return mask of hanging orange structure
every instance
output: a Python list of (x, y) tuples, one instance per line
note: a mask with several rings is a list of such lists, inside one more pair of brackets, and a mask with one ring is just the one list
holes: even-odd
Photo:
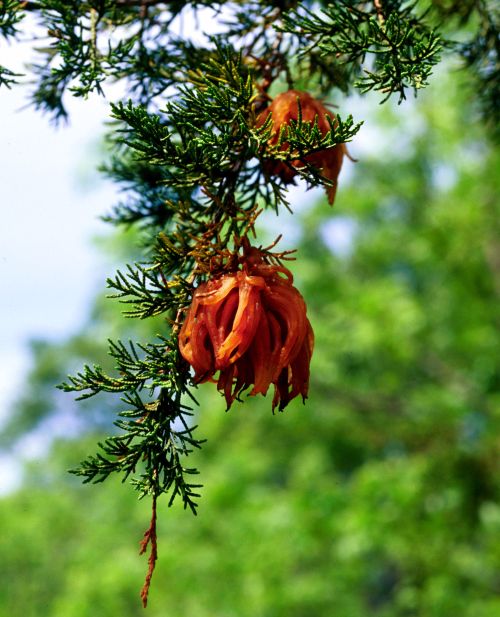
[(274, 387), (273, 410), (277, 407), (281, 410), (294, 398), (300, 394), (304, 399), (308, 396), (309, 368), (314, 342), (314, 335), (306, 313), (306, 305), (300, 293), (293, 285), (293, 274), (282, 265), (266, 263), (263, 253), (255, 247), (249, 247), (245, 252), (241, 268), (203, 283), (196, 288), (187, 314), (179, 334), (179, 348), (182, 355), (194, 370), (194, 383), (213, 381), (224, 395), (228, 407), (248, 388), (252, 387), (249, 395), (266, 394), (272, 383)]
[[(321, 102), (305, 92), (294, 90), (289, 90), (276, 96), (267, 108), (260, 113), (257, 119), (257, 126), (262, 126), (272, 113), (272, 134), (269, 144), (274, 145), (278, 144), (282, 128), (287, 126), (292, 121), (298, 122), (300, 113), (302, 121), (313, 124), (316, 120), (321, 135), (325, 136), (331, 129), (329, 118), (335, 121), (335, 117)], [(335, 146), (317, 151), (300, 158), (294, 158), (288, 162), (278, 160), (266, 159), (264, 165), (267, 172), (272, 175), (277, 175), (286, 183), (291, 183), (297, 174), (297, 168), (303, 167), (306, 162), (322, 170), (322, 175), (334, 184), (326, 187), (326, 191), (329, 203), (333, 204), (337, 188), (337, 179), (341, 169), (344, 155), (349, 156), (345, 144), (341, 143)], [(280, 145), (280, 150), (285, 151), (290, 147), (286, 141)]]

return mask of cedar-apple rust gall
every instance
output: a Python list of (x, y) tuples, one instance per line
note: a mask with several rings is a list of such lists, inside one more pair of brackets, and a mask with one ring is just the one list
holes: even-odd
[[(334, 115), (319, 101), (307, 93), (295, 90), (289, 90), (278, 95), (273, 99), (269, 106), (260, 113), (257, 119), (257, 126), (262, 126), (272, 113), (272, 132), (269, 145), (278, 145), (281, 130), (292, 121), (298, 122), (299, 118), (299, 110), (303, 123), (316, 123), (320, 132), (323, 137), (332, 129), (328, 117), (336, 124)], [(305, 163), (309, 163), (321, 170), (322, 175), (334, 184), (326, 187), (326, 191), (329, 203), (333, 204), (337, 188), (337, 180), (342, 166), (344, 154), (350, 158), (345, 144), (341, 143), (332, 147), (316, 151), (301, 158), (297, 157), (287, 162), (270, 158), (265, 160), (264, 167), (268, 174), (279, 176), (286, 183), (292, 183), (297, 173), (297, 169), (303, 167)], [(285, 141), (280, 145), (280, 150), (287, 151), (290, 145)]]
[(249, 395), (266, 394), (270, 386), (274, 385), (273, 409), (283, 410), (292, 399), (301, 394), (304, 401), (308, 394), (309, 368), (314, 342), (314, 335), (307, 317), (304, 299), (294, 286), (292, 273), (282, 265), (272, 263), (264, 252), (245, 242), (244, 253), (235, 269), (200, 284), (195, 291), (179, 335), (179, 348), (182, 355), (194, 370), (194, 383), (214, 382), (225, 397), (228, 408), (246, 390), (250, 388)]

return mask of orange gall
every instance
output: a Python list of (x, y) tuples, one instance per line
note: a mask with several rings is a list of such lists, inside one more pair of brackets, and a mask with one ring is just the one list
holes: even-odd
[(306, 314), (306, 305), (300, 293), (294, 286), (291, 272), (283, 266), (266, 263), (259, 249), (251, 248), (240, 269), (217, 277), (199, 285), (196, 289), (179, 334), (179, 347), (181, 354), (194, 370), (194, 383), (214, 382), (225, 397), (228, 408), (246, 390), (251, 388), (249, 395), (266, 394), (270, 386), (274, 386), (273, 411), (277, 407), (281, 410), (296, 396), (307, 397), (309, 381), (309, 368), (314, 342), (313, 332)]
[[(299, 102), (303, 122), (312, 123), (316, 121), (321, 135), (324, 136), (332, 129), (328, 117), (335, 122), (335, 117), (321, 102), (305, 92), (294, 90), (289, 90), (278, 95), (273, 99), (269, 106), (260, 113), (257, 119), (257, 126), (262, 126), (272, 113), (272, 133), (269, 144), (274, 145), (278, 144), (281, 128), (289, 124), (291, 120), (298, 121), (299, 117)], [(286, 183), (291, 183), (297, 174), (297, 169), (303, 167), (305, 163), (309, 163), (321, 170), (322, 175), (333, 183), (325, 189), (329, 203), (333, 204), (337, 188), (337, 179), (341, 169), (344, 155), (348, 155), (346, 145), (342, 143), (335, 146), (312, 153), (301, 158), (296, 158), (287, 163), (277, 160), (267, 159), (264, 164), (264, 168), (269, 174), (278, 176)], [(280, 149), (285, 152), (289, 147), (288, 142), (283, 142)]]

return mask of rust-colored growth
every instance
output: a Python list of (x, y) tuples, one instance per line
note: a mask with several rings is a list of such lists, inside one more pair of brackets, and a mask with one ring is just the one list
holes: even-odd
[[(307, 93), (294, 90), (290, 90), (276, 96), (268, 107), (257, 117), (257, 125), (262, 126), (271, 112), (272, 114), (272, 136), (270, 140), (270, 145), (276, 145), (279, 139), (280, 131), (283, 126), (289, 124), (290, 120), (298, 121), (299, 115), (299, 100), (303, 122), (314, 123), (316, 119), (322, 136), (326, 135), (330, 130), (330, 124), (327, 117), (334, 119), (334, 115), (319, 101), (315, 99)], [(329, 203), (333, 205), (337, 187), (337, 179), (341, 169), (344, 155), (348, 155), (346, 146), (342, 143), (332, 147), (309, 154), (302, 159), (295, 159), (288, 163), (266, 159), (265, 168), (268, 173), (279, 176), (285, 183), (291, 183), (297, 174), (296, 169), (304, 166), (305, 161), (322, 170), (322, 175), (335, 184), (326, 188)], [(283, 151), (288, 150), (289, 144), (285, 142), (280, 146)]]
[(274, 384), (273, 412), (277, 405), (281, 411), (296, 396), (308, 397), (309, 368), (314, 342), (313, 332), (306, 314), (306, 305), (300, 293), (294, 286), (292, 273), (283, 266), (266, 263), (262, 253), (257, 248), (248, 248), (242, 260), (242, 269), (200, 284), (194, 293), (191, 305), (179, 334), (179, 346), (181, 354), (193, 368), (195, 384), (213, 380), (224, 395), (229, 408), (244, 390), (253, 386), (248, 395), (266, 394), (270, 385)]

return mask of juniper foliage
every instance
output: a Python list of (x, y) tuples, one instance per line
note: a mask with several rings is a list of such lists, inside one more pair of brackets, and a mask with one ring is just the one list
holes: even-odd
[[(115, 422), (117, 431), (99, 445), (99, 451), (73, 471), (87, 482), (101, 482), (114, 472), (131, 481), (141, 496), (152, 495), (156, 517), (156, 498), (167, 492), (170, 504), (179, 496), (185, 507), (196, 513), (199, 484), (190, 479), (198, 472), (185, 464), (186, 457), (202, 444), (190, 422), (192, 394), (189, 368), (179, 353), (176, 338), (183, 310), (189, 303), (194, 287), (222, 267), (238, 240), (251, 234), (261, 209), (288, 207), (284, 182), (266, 172), (262, 162), (269, 158), (289, 164), (297, 158), (352, 140), (362, 126), (350, 116), (338, 115), (326, 135), (300, 118), (282, 131), (277, 145), (269, 146), (271, 120), (258, 127), (256, 119), (271, 94), (307, 81), (312, 94), (379, 91), (382, 103), (393, 94), (404, 100), (409, 89), (416, 92), (428, 84), (433, 68), (444, 53), (460, 53), (473, 70), (480, 69), (487, 117), (494, 123), (498, 110), (498, 16), (492, 4), (481, 1), (468, 3), (466, 12), (458, 2), (409, 3), (399, 0), (312, 2), (289, 0), (237, 0), (233, 2), (133, 0), (4, 0), (0, 2), (0, 35), (9, 40), (21, 35), (28, 12), (38, 24), (39, 38), (45, 39), (31, 70), (36, 82), (31, 103), (57, 121), (67, 117), (66, 96), (86, 97), (93, 92), (105, 95), (108, 82), (123, 82), (127, 100), (111, 103), (113, 159), (102, 170), (123, 187), (126, 197), (104, 217), (115, 225), (138, 225), (146, 235), (144, 262), (128, 266), (107, 281), (113, 296), (126, 304), (126, 316), (142, 319), (160, 315), (165, 318), (165, 330), (156, 341), (136, 344), (110, 340), (110, 354), (116, 365), (116, 376), (90, 365), (59, 386), (84, 398), (103, 393), (121, 393), (125, 408)], [(209, 9), (221, 32), (197, 43), (173, 28), (183, 10), (196, 15)], [(467, 40), (459, 44), (443, 38), (438, 19), (447, 13), (458, 17), (468, 30)], [(330, 183), (312, 164), (305, 164), (299, 172), (310, 187)], [(6, 67), (0, 67), (0, 84), (9, 87), (22, 77)], [(155, 558), (150, 558), (150, 577)]]
[[(426, 25), (425, 20), (414, 13), (415, 5), (396, 2), (353, 3), (346, 0), (341, 0), (334, 4), (330, 4), (320, 11), (301, 7), (287, 14), (284, 19), (284, 31), (292, 33), (298, 40), (297, 44), (301, 55), (307, 55), (310, 49), (319, 49), (322, 56), (334, 56), (341, 65), (347, 66), (348, 76), (361, 91), (378, 90), (384, 95), (382, 102), (388, 99), (393, 93), (398, 93), (400, 101), (406, 98), (407, 88), (417, 90), (426, 86), (433, 67), (439, 60), (442, 43), (438, 34)], [(372, 56), (372, 61), (366, 66), (367, 56)]]

